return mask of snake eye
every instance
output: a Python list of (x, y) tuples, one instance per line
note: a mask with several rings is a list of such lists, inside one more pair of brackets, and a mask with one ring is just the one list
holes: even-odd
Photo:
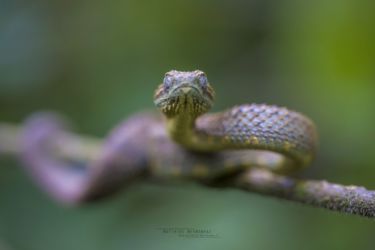
[(208, 81), (207, 82), (207, 78), (206, 76), (202, 74), (203, 75), (198, 76), (198, 80), (200, 85), (203, 87), (207, 87)]
[(165, 90), (167, 90), (171, 87), (173, 82), (173, 78), (171, 76), (167, 75), (164, 77), (164, 78), (163, 82)]

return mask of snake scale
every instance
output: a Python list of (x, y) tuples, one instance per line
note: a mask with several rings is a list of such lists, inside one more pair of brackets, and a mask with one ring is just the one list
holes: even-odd
[(74, 154), (76, 145), (80, 145), (80, 140), (66, 129), (66, 122), (60, 116), (53, 113), (41, 113), (34, 115), (27, 120), (22, 138), (22, 154), (25, 167), (38, 184), (56, 200), (68, 204), (76, 204), (102, 197), (135, 180), (149, 176), (156, 178), (192, 178), (204, 181), (211, 180), (252, 167), (264, 167), (276, 172), (287, 174), (308, 165), (315, 155), (317, 144), (317, 134), (314, 123), (302, 114), (280, 107), (261, 104), (248, 104), (237, 106), (220, 113), (206, 114), (213, 104), (215, 94), (204, 72), (198, 70), (187, 72), (173, 70), (166, 73), (163, 82), (155, 91), (154, 102), (163, 115), (152, 113), (142, 113), (134, 115), (115, 128), (101, 146), (98, 155), (90, 159), (81, 159), (62, 157), (59, 151), (70, 150), (70, 154)]

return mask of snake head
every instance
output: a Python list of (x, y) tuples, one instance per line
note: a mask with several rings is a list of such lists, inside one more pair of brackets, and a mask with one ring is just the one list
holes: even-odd
[(197, 70), (188, 72), (172, 70), (166, 73), (162, 84), (160, 84), (155, 93), (154, 100), (155, 105), (168, 117), (172, 117), (184, 113), (188, 113), (191, 115), (198, 116), (208, 111), (212, 107), (214, 99), (214, 90), (210, 85), (204, 72)]

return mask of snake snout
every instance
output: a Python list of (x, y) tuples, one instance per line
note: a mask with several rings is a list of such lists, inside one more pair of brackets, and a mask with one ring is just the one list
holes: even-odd
[(197, 93), (201, 93), (200, 89), (198, 87), (194, 86), (189, 83), (182, 83), (173, 90), (173, 93), (183, 94), (186, 95), (193, 92)]

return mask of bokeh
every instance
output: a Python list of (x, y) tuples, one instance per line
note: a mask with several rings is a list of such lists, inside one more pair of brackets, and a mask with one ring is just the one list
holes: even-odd
[[(325, 179), (335, 182), (360, 185), (375, 190), (375, 28), (375, 1), (367, 0), (296, 1), (247, 0), (220, 1), (216, 0), (164, 1), (96, 1), (56, 1), (38, 0), (32, 1), (0, 0), (0, 121), (20, 123), (31, 113), (41, 110), (55, 110), (70, 118), (79, 132), (104, 137), (115, 124), (134, 113), (153, 108), (152, 96), (164, 73), (170, 69), (187, 70), (201, 69), (206, 72), (217, 93), (216, 112), (237, 104), (255, 102), (281, 105), (305, 113), (317, 123), (320, 136), (319, 154), (313, 165), (300, 174), (303, 178)], [(373, 221), (234, 190), (212, 190), (190, 183), (166, 187), (148, 183), (139, 183), (104, 201), (76, 208), (64, 208), (52, 201), (33, 184), (20, 168), (19, 163), (13, 158), (0, 159), (0, 250), (43, 249), (239, 249), (375, 249), (375, 225)], [(208, 228), (220, 235), (220, 239), (186, 239), (160, 232), (160, 227), (181, 227)]]

